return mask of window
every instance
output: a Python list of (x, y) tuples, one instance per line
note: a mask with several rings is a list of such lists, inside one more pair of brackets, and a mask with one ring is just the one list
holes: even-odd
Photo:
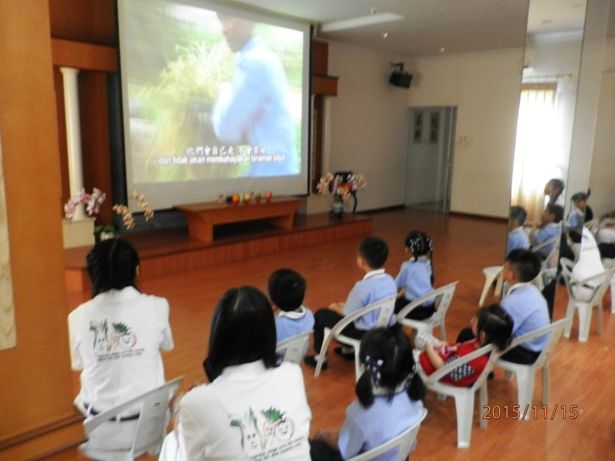
[(544, 187), (546, 183), (553, 175), (553, 166), (560, 163), (558, 146), (559, 140), (556, 103), (557, 83), (533, 83), (522, 85), (515, 147), (512, 186), (512, 204), (524, 206), (528, 213), (528, 222), (537, 221), (544, 204)]

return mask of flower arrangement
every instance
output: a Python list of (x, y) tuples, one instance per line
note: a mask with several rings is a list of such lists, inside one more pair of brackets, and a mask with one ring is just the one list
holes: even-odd
[(86, 214), (91, 217), (97, 215), (100, 210), (100, 206), (105, 200), (106, 194), (97, 188), (95, 186), (91, 194), (86, 193), (84, 188), (75, 196), (69, 199), (64, 206), (65, 217), (69, 222), (73, 218), (78, 206), (82, 204), (86, 205)]
[[(115, 213), (121, 216), (124, 225), (129, 231), (135, 227), (135, 220), (132, 212), (127, 205), (117, 204), (112, 208)], [(144, 195), (134, 191), (130, 196), (130, 198), (134, 199), (139, 207), (144, 213), (145, 222), (150, 222), (154, 217), (154, 213)]]
[(352, 198), (354, 202), (352, 212), (355, 213), (357, 206), (357, 199), (356, 195), (357, 191), (364, 189), (367, 184), (366, 178), (361, 174), (355, 174), (349, 171), (344, 172), (328, 173), (321, 178), (316, 188), (320, 195), (329, 194), (333, 195), (333, 202), (331, 216), (341, 217), (343, 213), (345, 204)]
[[(105, 201), (106, 194), (97, 188), (94, 188), (91, 194), (86, 193), (83, 188), (78, 194), (68, 200), (64, 207), (65, 217), (69, 221), (73, 219), (75, 213), (78, 206), (82, 204), (86, 204), (86, 214), (91, 217), (99, 214), (101, 204)], [(127, 205), (119, 204), (115, 204), (112, 208), (114, 213), (121, 216), (124, 226), (131, 231), (135, 226), (135, 220), (132, 212)], [(144, 214), (145, 221), (150, 222), (154, 217), (154, 213), (144, 195), (140, 194), (135, 191), (129, 197), (135, 201)], [(114, 233), (116, 229), (112, 224), (95, 226), (94, 233)]]
[(325, 176), (321, 177), (317, 187), (318, 192), (322, 195), (326, 194), (330, 194), (334, 196), (334, 199), (340, 199), (346, 202), (360, 190), (364, 189), (367, 184), (366, 178), (361, 174), (354, 174), (351, 172), (338, 172), (334, 174), (329, 172)]

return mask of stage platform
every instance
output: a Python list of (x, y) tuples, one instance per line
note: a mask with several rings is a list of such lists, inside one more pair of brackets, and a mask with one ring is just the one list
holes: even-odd
[[(327, 213), (311, 215), (296, 215), (293, 229), (282, 229), (265, 222), (252, 222), (224, 225), (215, 228), (214, 242), (207, 242), (189, 237), (187, 229), (179, 230), (157, 230), (140, 233), (128, 234), (122, 236), (134, 244), (138, 251), (141, 259), (141, 280), (147, 280), (162, 276), (197, 270), (217, 264), (270, 255), (296, 248), (306, 247), (348, 238), (368, 236), (372, 234), (372, 218), (368, 216), (347, 214), (339, 218), (332, 218)], [(74, 293), (90, 290), (85, 258), (91, 248), (86, 246), (66, 249), (64, 253), (66, 287), (68, 292)]]

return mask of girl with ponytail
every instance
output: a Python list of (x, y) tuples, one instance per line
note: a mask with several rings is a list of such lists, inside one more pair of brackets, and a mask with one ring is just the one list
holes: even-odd
[[(419, 356), (419, 363), (425, 375), (430, 375), (450, 362), (460, 357), (467, 355), (488, 344), (492, 344), (500, 351), (506, 349), (511, 342), (513, 327), (513, 321), (507, 311), (498, 304), (479, 308), (477, 312), (471, 319), (471, 331), (462, 330), (455, 344), (447, 344), (440, 341), (428, 334), (419, 334), (415, 339), (415, 345), (418, 350), (424, 349)], [(440, 380), (453, 386), (466, 387), (471, 386), (478, 378), (483, 371), (489, 360), (489, 355), (483, 355), (467, 363), (456, 368)]]
[[(423, 412), (424, 384), (417, 373), (410, 342), (399, 326), (395, 326), (388, 328), (377, 328), (370, 331), (362, 338), (360, 349), (360, 359), (364, 371), (356, 385), (355, 391), (357, 398), (347, 409), (345, 422), (339, 431), (321, 431), (311, 443), (311, 455), (313, 461), (345, 460), (371, 449), (389, 440), (413, 425), (419, 420)], [(394, 460), (396, 455), (395, 450), (378, 457), (378, 461)]]
[[(400, 311), (409, 303), (420, 297), (430, 293), (433, 289), (433, 284), (434, 280), (432, 259), (434, 246), (432, 240), (425, 232), (415, 230), (408, 233), (404, 241), (405, 249), (410, 258), (402, 263), (399, 273), (395, 279), (398, 290), (398, 295), (395, 306), (395, 314)], [(406, 317), (416, 320), (422, 320), (431, 317), (435, 311), (435, 307), (434, 303), (430, 301), (411, 311)]]

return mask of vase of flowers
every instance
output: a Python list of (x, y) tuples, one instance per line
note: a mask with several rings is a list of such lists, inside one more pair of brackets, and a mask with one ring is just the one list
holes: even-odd
[(341, 195), (335, 194), (334, 193), (331, 208), (330, 215), (334, 217), (339, 218), (343, 215), (344, 209), (344, 203)]
[(340, 218), (343, 214), (346, 205), (352, 200), (352, 213), (356, 213), (357, 203), (357, 192), (365, 188), (367, 183), (365, 177), (361, 174), (355, 174), (350, 171), (342, 171), (344, 172), (328, 173), (320, 179), (317, 189), (321, 195), (327, 194), (331, 194), (333, 198), (330, 215), (334, 217)]
[[(98, 189), (94, 188), (92, 194), (87, 194), (84, 189), (80, 193), (68, 200), (64, 207), (66, 221), (72, 221), (78, 206), (85, 205), (88, 216), (92, 217), (96, 217), (100, 210), (100, 205), (104, 202), (106, 195)], [(123, 226), (128, 230), (132, 230), (136, 224), (135, 219), (131, 210), (127, 205), (119, 204), (115, 204), (112, 208), (114, 214), (121, 216)], [(153, 221), (154, 213), (144, 195), (135, 191), (128, 197), (136, 202), (143, 214), (146, 222)], [(102, 224), (94, 227), (94, 237), (96, 242), (117, 236), (117, 227), (113, 224)]]

